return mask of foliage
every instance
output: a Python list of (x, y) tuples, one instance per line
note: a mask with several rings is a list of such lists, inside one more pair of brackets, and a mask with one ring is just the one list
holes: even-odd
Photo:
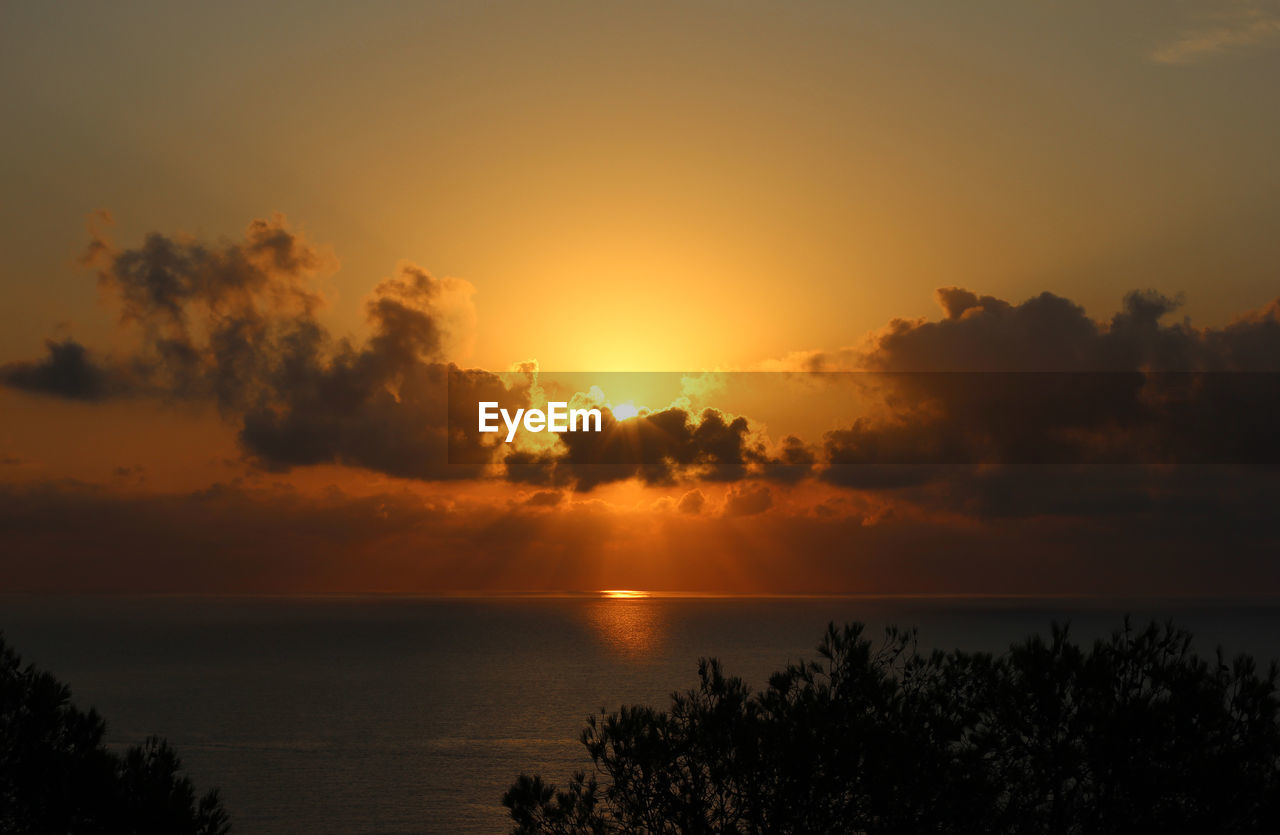
[(105, 723), (94, 709), (84, 713), (71, 704), (69, 687), (31, 665), (23, 666), (20, 657), (0, 638), (0, 833), (123, 833), (137, 835), (224, 835), (231, 827), (215, 790), (197, 800), (193, 783), (180, 773), (181, 760), (165, 742), (154, 737), (118, 756), (103, 745)]
[(632, 706), (590, 717), (581, 738), (602, 781), (577, 775), (565, 791), (523, 774), (504, 797), (517, 833), (677, 832), (684, 833), (1118, 833), (1138, 831), (1247, 833), (1280, 831), (1280, 742), (1275, 665), (1262, 675), (1251, 658), (1204, 660), (1190, 651), (1191, 635), (1168, 625), (1136, 629), (1126, 620), (1122, 629), (1087, 649), (1071, 641), (1066, 628), (1055, 625), (1047, 639), (1035, 635), (1000, 656), (956, 651), (921, 653), (914, 633), (889, 628), (881, 642), (867, 640), (861, 623), (829, 628), (818, 649), (819, 660), (788, 665), (757, 694), (711, 659), (700, 662), (698, 687), (673, 696), (669, 710)]

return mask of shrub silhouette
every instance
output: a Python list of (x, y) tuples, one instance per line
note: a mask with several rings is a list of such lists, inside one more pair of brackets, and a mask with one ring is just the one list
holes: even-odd
[(1245, 833), (1280, 832), (1280, 751), (1275, 664), (1263, 675), (1249, 657), (1207, 661), (1190, 652), (1191, 635), (1168, 625), (1135, 629), (1126, 618), (1123, 628), (1087, 649), (1071, 641), (1066, 628), (1055, 625), (1048, 639), (1034, 636), (999, 655), (918, 650), (915, 632), (888, 629), (882, 642), (867, 640), (861, 623), (829, 628), (818, 650), (820, 660), (789, 665), (756, 694), (710, 659), (699, 662), (699, 686), (674, 697), (667, 711), (637, 705), (590, 717), (581, 737), (600, 779), (579, 773), (563, 791), (535, 776), (521, 775), (504, 797), (517, 833), (679, 832), (684, 833)]
[(215, 790), (197, 800), (192, 782), (180, 773), (181, 760), (165, 742), (154, 737), (118, 756), (102, 744), (106, 724), (94, 709), (84, 713), (70, 703), (70, 688), (32, 665), (22, 666), (21, 659), (0, 637), (0, 833), (122, 833), (134, 835), (224, 835), (231, 827)]

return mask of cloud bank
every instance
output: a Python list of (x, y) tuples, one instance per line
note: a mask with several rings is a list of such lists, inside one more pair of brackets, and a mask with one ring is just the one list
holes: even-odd
[[(45, 357), (0, 366), (0, 383), (23, 392), (88, 403), (126, 398), (210, 403), (233, 425), (243, 456), (264, 471), (335, 463), (418, 482), (465, 482), (452, 500), (406, 492), (375, 497), (314, 496), (222, 486), (183, 495), (143, 495), (141, 473), (121, 471), (114, 488), (30, 481), (5, 484), (3, 567), (14, 588), (56, 587), (79, 564), (87, 573), (68, 588), (139, 588), (227, 590), (656, 587), (715, 590), (729, 571), (747, 591), (1139, 591), (1145, 579), (1188, 590), (1213, 561), (1226, 560), (1234, 573), (1216, 583), (1225, 592), (1276, 581), (1274, 509), (1280, 493), (1280, 300), (1216, 328), (1176, 319), (1179, 300), (1150, 290), (1130, 292), (1114, 316), (1097, 321), (1070, 300), (1047, 292), (1017, 303), (953, 286), (937, 290), (940, 317), (892, 321), (854, 348), (796, 353), (777, 367), (804, 371), (806, 384), (855, 386), (867, 408), (816, 437), (789, 435), (774, 443), (749, 416), (680, 404), (619, 420), (605, 407), (603, 432), (567, 434), (543, 448), (485, 444), (457, 427), (474, 427), (476, 402), (490, 399), (512, 409), (530, 405), (540, 388), (533, 367), (509, 375), (456, 367), (449, 345), (468, 336), (471, 286), (404, 263), (364, 301), (368, 330), (364, 337), (336, 336), (319, 322), (314, 280), (333, 260), (277, 216), (250, 224), (241, 240), (214, 245), (154, 233), (130, 250), (95, 237), (88, 258), (133, 340), (130, 350), (105, 355), (68, 338), (47, 343)], [(641, 513), (594, 497), (629, 484), (665, 494)], [(653, 559), (664, 548), (680, 555), (675, 563)], [(603, 568), (588, 555), (611, 554)]]
[[(242, 240), (214, 245), (153, 233), (138, 248), (118, 249), (104, 236), (95, 236), (85, 261), (97, 269), (99, 284), (119, 307), (122, 326), (135, 338), (136, 349), (126, 357), (97, 356), (75, 341), (48, 342), (46, 358), (0, 367), (0, 382), (21, 390), (79, 400), (132, 396), (211, 401), (237, 426), (244, 453), (268, 470), (331, 463), (361, 467), (395, 476), (430, 480), (475, 477), (486, 467), (492, 450), (478, 443), (448, 456), (448, 344), (473, 317), (470, 284), (458, 278), (436, 278), (412, 264), (402, 263), (394, 276), (377, 284), (365, 304), (369, 335), (361, 341), (332, 335), (315, 317), (322, 300), (312, 287), (316, 275), (333, 261), (278, 216), (252, 221)], [(509, 388), (495, 375), (474, 371), (454, 376), (483, 399), (524, 405), (524, 391)]]

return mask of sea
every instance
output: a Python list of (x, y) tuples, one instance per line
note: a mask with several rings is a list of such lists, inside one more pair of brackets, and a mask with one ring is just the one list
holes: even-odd
[(987, 597), (703, 597), (613, 591), (558, 595), (478, 597), (331, 596), (0, 596), (0, 631), (20, 654), (70, 685), (76, 705), (97, 708), (107, 721), (109, 745), (122, 748), (154, 734), (169, 739), (199, 789), (218, 787), (237, 833), (500, 833), (510, 830), (500, 796), (520, 773), (539, 773), (558, 784), (592, 765), (578, 739), (586, 715), (628, 704), (666, 705), (672, 692), (695, 686), (698, 658), (713, 657), (757, 689), (787, 662), (811, 658), (828, 622), (862, 621), (875, 636), (886, 626), (918, 627), (921, 646), (998, 652), (1055, 622), (1069, 622), (1074, 636), (1089, 642), (1119, 628), (1126, 613), (1140, 623), (1169, 620), (1194, 632), (1198, 652), (1246, 652), (1266, 662), (1280, 657), (1280, 600), (1177, 600)]

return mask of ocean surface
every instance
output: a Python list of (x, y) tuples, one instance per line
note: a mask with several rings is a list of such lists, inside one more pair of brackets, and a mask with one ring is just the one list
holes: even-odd
[(237, 833), (390, 833), (507, 831), (500, 795), (520, 771), (538, 772), (558, 782), (591, 765), (577, 739), (586, 714), (628, 703), (665, 704), (671, 692), (694, 685), (698, 657), (714, 656), (757, 688), (787, 661), (810, 656), (828, 621), (862, 620), (877, 630), (888, 624), (919, 627), (922, 645), (996, 651), (1056, 620), (1070, 620), (1075, 636), (1088, 640), (1111, 632), (1128, 612), (1141, 620), (1170, 618), (1195, 633), (1199, 651), (1249, 652), (1266, 661), (1280, 656), (1280, 602), (993, 598), (624, 598), (593, 594), (557, 597), (465, 598), (347, 597), (94, 597), (0, 596), (0, 628), (16, 651), (71, 685), (76, 704), (96, 707), (107, 718), (109, 743), (124, 746), (158, 733), (174, 744), (199, 789), (219, 786)]

